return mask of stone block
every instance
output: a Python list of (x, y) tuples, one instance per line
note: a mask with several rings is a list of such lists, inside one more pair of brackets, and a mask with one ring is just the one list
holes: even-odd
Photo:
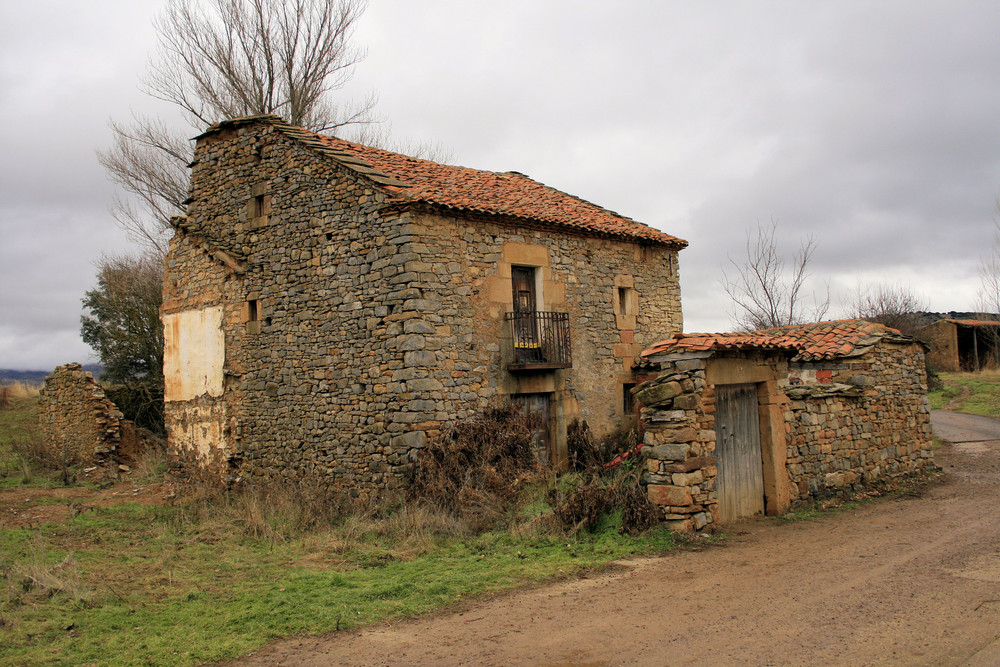
[(638, 401), (647, 406), (651, 406), (659, 404), (678, 396), (681, 392), (681, 385), (677, 382), (664, 382), (646, 387), (636, 392), (635, 396)]
[(401, 435), (395, 436), (390, 439), (390, 445), (393, 450), (398, 451), (404, 451), (425, 446), (427, 439), (426, 433), (422, 431), (411, 431)]
[(673, 473), (671, 476), (672, 481), (675, 486), (690, 486), (700, 484), (703, 480), (703, 476), (701, 470), (696, 470), (689, 473)]
[(688, 506), (692, 504), (692, 496), (689, 488), (672, 485), (665, 485), (649, 484), (647, 487), (647, 497), (652, 504), (660, 506)]
[(712, 456), (705, 456), (687, 459), (678, 463), (658, 463), (658, 472), (667, 473), (687, 473), (696, 470), (701, 470), (715, 465), (716, 461), (716, 457)]
[(674, 398), (673, 405), (675, 409), (686, 410), (692, 410), (698, 407), (699, 400), (697, 394), (690, 393), (680, 395)]
[(656, 430), (656, 436), (660, 442), (667, 443), (688, 443), (698, 440), (698, 433), (693, 427), (674, 427), (672, 428), (664, 428)]
[(686, 459), (691, 447), (684, 443), (669, 443), (653, 446), (647, 446), (642, 449), (643, 454), (649, 458), (664, 461), (682, 461)]

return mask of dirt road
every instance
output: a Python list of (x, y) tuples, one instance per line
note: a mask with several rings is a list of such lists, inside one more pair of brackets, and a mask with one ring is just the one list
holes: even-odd
[(813, 521), (789, 522), (762, 520), (736, 526), (727, 546), (626, 563), (617, 571), (590, 579), (573, 580), (509, 595), (453, 612), (322, 637), (281, 641), (236, 662), (240, 664), (351, 665), (535, 664), (542, 665), (1000, 665), (1000, 423), (935, 414), (935, 427), (958, 442), (934, 453), (945, 477), (918, 496), (869, 503), (860, 509)]

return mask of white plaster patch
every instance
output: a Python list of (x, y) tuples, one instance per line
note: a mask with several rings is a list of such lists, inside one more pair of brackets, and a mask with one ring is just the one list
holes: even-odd
[(181, 401), (190, 400), (206, 394), (215, 397), (221, 396), (223, 391), (223, 370), (225, 355), (222, 327), (222, 306), (216, 306), (202, 309), (164, 315), (164, 355), (165, 401)]

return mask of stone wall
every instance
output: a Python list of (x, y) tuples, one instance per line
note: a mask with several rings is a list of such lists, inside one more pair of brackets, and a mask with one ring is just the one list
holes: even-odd
[(931, 462), (931, 431), (923, 354), (919, 345), (881, 344), (867, 355), (833, 364), (793, 364), (788, 372), (792, 383), (803, 375), (817, 377), (814, 381), (791, 384), (785, 390), (790, 399), (785, 421), (789, 424), (787, 466), (795, 502), (858, 492), (871, 482), (918, 470)]
[[(630, 362), (643, 345), (681, 327), (676, 250), (526, 228), (495, 220), (443, 216), (430, 211), (395, 209), (384, 191), (364, 176), (265, 123), (210, 133), (198, 140), (188, 215), (178, 219), (166, 265), (164, 316), (179, 322), (207, 322), (207, 310), (221, 307), (221, 365), (208, 358), (197, 368), (219, 375), (191, 389), (167, 382), (166, 419), (172, 449), (179, 460), (217, 469), (224, 475), (296, 479), (310, 475), (358, 489), (394, 489), (402, 484), (418, 449), (451, 421), (462, 418), (504, 395), (541, 392), (553, 395), (558, 433), (574, 415), (584, 415), (596, 430), (610, 430), (623, 418), (623, 386), (631, 382)], [(510, 266), (536, 266), (545, 309), (570, 312), (574, 368), (514, 377), (505, 368), (511, 358), (510, 335), (503, 318), (511, 303)], [(171, 347), (185, 336), (168, 328), (165, 361), (167, 378), (186, 356)]]
[(784, 352), (693, 352), (671, 355), (659, 363), (655, 373), (639, 386), (635, 397), (643, 404), (644, 439), (649, 500), (658, 507), (667, 526), (682, 532), (711, 528), (718, 518), (715, 404), (715, 386), (730, 382), (757, 383), (766, 506), (767, 514), (779, 514), (794, 506), (814, 499), (857, 492), (869, 483), (918, 470), (931, 463), (931, 436), (922, 346), (882, 342), (860, 357), (817, 363), (787, 363)]
[(40, 393), (39, 414), (42, 436), (49, 446), (60, 453), (63, 462), (67, 465), (119, 459), (119, 448), (131, 451), (136, 429), (107, 397), (90, 372), (83, 371), (80, 364), (73, 363), (57, 367), (46, 379)]
[(927, 361), (929, 366), (937, 372), (957, 372), (961, 370), (959, 359), (957, 325), (946, 320), (940, 320), (920, 329), (918, 335), (930, 348), (927, 354)]

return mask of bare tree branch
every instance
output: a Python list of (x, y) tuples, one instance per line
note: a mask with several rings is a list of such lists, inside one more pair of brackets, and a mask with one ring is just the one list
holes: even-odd
[[(290, 123), (317, 131), (335, 131), (349, 125), (373, 123), (374, 94), (358, 103), (335, 103), (333, 93), (347, 83), (364, 53), (350, 44), (356, 23), (367, 6), (363, 0), (170, 0), (165, 11), (154, 23), (161, 49), (143, 80), (144, 91), (179, 108), (196, 135), (216, 121), (248, 115), (277, 114)], [(161, 253), (170, 235), (169, 218), (184, 211), (192, 147), (189, 140), (169, 130), (164, 121), (136, 116), (130, 125), (111, 121), (114, 143), (98, 155), (112, 180), (123, 187), (127, 198), (114, 202), (113, 216), (134, 240)]]
[(927, 301), (903, 285), (883, 282), (872, 286), (863, 287), (859, 284), (853, 296), (851, 308), (853, 317), (882, 324), (894, 328), (907, 335), (915, 335), (923, 320), (922, 314), (928, 307)]
[(786, 271), (785, 260), (778, 252), (775, 241), (776, 222), (767, 227), (758, 225), (754, 236), (747, 230), (745, 257), (738, 261), (730, 257), (729, 261), (735, 271), (733, 277), (723, 271), (723, 287), (733, 301), (734, 309), (731, 314), (734, 327), (744, 330), (764, 329), (822, 319), (829, 308), (829, 288), (822, 300), (813, 295), (813, 307), (807, 310), (802, 303), (807, 279), (809, 262), (817, 246), (814, 239), (808, 237), (793, 258), (791, 269)]
[(1000, 313), (1000, 220), (994, 220), (994, 237), (993, 242), (986, 254), (981, 256), (979, 260), (979, 266), (980, 286), (977, 293), (976, 307), (982, 314), (995, 314)]

